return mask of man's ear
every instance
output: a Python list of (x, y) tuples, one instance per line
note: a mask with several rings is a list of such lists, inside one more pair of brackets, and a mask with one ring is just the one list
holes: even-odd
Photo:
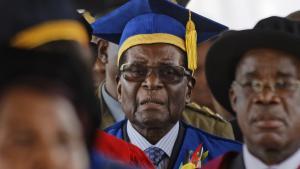
[(108, 55), (107, 53), (108, 49), (108, 45), (109, 45), (108, 41), (101, 39), (98, 42), (98, 53), (97, 57), (99, 58), (102, 63), (106, 64), (108, 61)]
[(116, 85), (117, 84), (118, 84), (120, 80), (120, 77), (119, 73), (118, 73), (115, 78)]
[(233, 86), (231, 86), (228, 93), (229, 95), (229, 97), (232, 109), (236, 112), (236, 110), (237, 96), (235, 90), (234, 91)]
[(185, 101), (186, 103), (190, 103), (191, 101), (191, 94), (192, 90), (194, 87), (196, 81), (194, 81), (196, 80), (192, 77), (188, 79), (187, 87), (187, 91), (186, 95), (185, 99), (186, 97)]

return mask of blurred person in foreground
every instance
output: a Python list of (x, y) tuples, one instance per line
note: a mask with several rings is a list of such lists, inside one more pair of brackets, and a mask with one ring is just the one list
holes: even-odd
[(97, 105), (97, 101), (93, 91), (92, 82), (89, 71), (81, 59), (75, 56), (61, 55), (56, 53), (40, 52), (9, 48), (1, 46), (0, 52), (2, 57), (0, 69), (0, 136), (0, 169), (31, 169), (35, 168), (52, 169), (84, 169), (110, 168), (119, 167), (121, 166), (105, 160), (94, 151), (93, 147), (98, 121), (95, 116), (98, 112)]
[[(96, 166), (96, 168), (100, 166), (105, 167), (106, 162), (101, 158), (97, 158), (99, 151), (106, 154), (113, 143), (116, 146), (123, 146), (118, 148), (120, 157), (122, 158), (122, 162), (128, 163), (133, 161), (139, 164), (146, 161), (142, 159), (146, 159), (152, 168), (151, 163), (143, 153), (141, 150), (118, 139), (106, 135), (100, 131), (95, 132), (100, 122), (98, 102), (93, 100), (96, 96), (89, 94), (91, 88), (86, 89), (87, 87), (91, 87), (90, 71), (92, 60), (88, 41), (90, 38), (87, 33), (92, 31), (88, 23), (84, 22), (84, 18), (79, 15), (75, 9), (71, 6), (70, 1), (66, 0), (58, 2), (50, 0), (52, 1), (36, 1), (31, 4), (26, 3), (26, 4), (21, 11), (22, 15), (13, 14), (9, 23), (4, 27), (4, 31), (9, 35), (7, 39), (2, 37), (1, 42), (20, 49), (26, 49), (36, 51), (44, 51), (40, 54), (41, 59), (50, 60), (49, 58), (43, 58), (43, 52), (51, 52), (54, 56), (57, 55), (61, 56), (61, 60), (57, 59), (57, 63), (52, 62), (52, 66), (64, 64), (66, 69), (56, 73), (56, 70), (51, 70), (52, 67), (41, 61), (41, 66), (45, 67), (43, 70), (51, 74), (57, 75), (58, 77), (67, 75), (68, 71), (73, 71), (73, 79), (74, 86), (82, 86), (82, 89), (79, 87), (78, 92), (79, 92), (85, 89), (88, 95), (84, 96), (77, 96), (85, 101), (90, 101), (89, 110), (93, 110), (86, 112), (93, 121), (83, 123), (85, 127), (89, 127), (93, 132), (88, 134), (93, 135), (93, 138), (83, 136), (92, 140), (89, 143), (89, 150), (93, 150), (90, 157)], [(4, 1), (5, 7), (12, 7), (14, 1)], [(78, 65), (78, 70), (71, 69), (74, 67), (69, 68), (67, 67), (75, 62)], [(81, 74), (76, 72), (84, 68), (89, 69)], [(106, 149), (99, 148), (104, 142), (106, 145)], [(22, 4), (26, 2), (21, 0), (17, 3)], [(32, 67), (38, 61), (33, 60)], [(41, 2), (45, 6), (41, 10)], [(32, 74), (39, 73), (35, 68), (36, 72), (31, 72)], [(71, 60), (70, 56), (74, 57), (75, 61)], [(1, 15), (7, 11), (1, 11)], [(81, 120), (87, 120), (83, 116)], [(19, 6), (17, 6), (14, 10), (19, 9)], [(145, 158), (134, 158), (139, 156)], [(86, 76), (84, 78), (79, 76)], [(108, 138), (111, 142), (107, 141)]]
[(275, 17), (269, 17), (258, 22), (254, 28), (249, 30), (235, 31), (231, 31), (223, 34), (211, 48), (207, 56), (206, 69), (207, 80), (212, 92), (221, 105), (223, 105), (228, 111), (236, 113), (238, 123), (242, 131), (245, 143), (243, 147), (243, 152), (239, 154), (235, 153), (228, 153), (209, 163), (204, 169), (264, 169), (268, 168), (283, 169), (300, 169), (300, 137), (299, 133), (300, 125), (300, 108), (299, 104), (300, 98), (300, 52), (299, 48), (300, 40), (300, 23), (295, 21), (291, 21), (285, 18)]

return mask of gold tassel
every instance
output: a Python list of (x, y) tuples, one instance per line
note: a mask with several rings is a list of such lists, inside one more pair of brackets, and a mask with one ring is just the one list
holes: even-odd
[(191, 18), (191, 11), (189, 11), (189, 19), (186, 25), (186, 35), (185, 39), (186, 43), (186, 47), (188, 62), (188, 68), (194, 72), (197, 68), (197, 32), (195, 28), (195, 25)]

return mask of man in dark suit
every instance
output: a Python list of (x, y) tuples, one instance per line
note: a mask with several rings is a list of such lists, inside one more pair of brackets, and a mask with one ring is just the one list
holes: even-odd
[(238, 123), (244, 136), (245, 145), (243, 147), (243, 152), (239, 154), (235, 153), (228, 153), (221, 157), (210, 162), (205, 168), (210, 169), (265, 169), (269, 168), (282, 169), (295, 169), (300, 168), (300, 137), (299, 133), (300, 125), (300, 108), (299, 104), (300, 98), (300, 52), (299, 48), (300, 40), (300, 23), (295, 21), (291, 21), (285, 18), (275, 17), (270, 17), (259, 22), (253, 29), (240, 31), (231, 31), (222, 35), (212, 47), (208, 54), (206, 65), (206, 71), (209, 85), (216, 99), (228, 110), (236, 113)]

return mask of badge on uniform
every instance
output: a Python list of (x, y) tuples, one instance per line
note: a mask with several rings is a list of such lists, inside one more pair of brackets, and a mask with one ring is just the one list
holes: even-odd
[(201, 143), (194, 151), (190, 151), (188, 154), (188, 159), (186, 163), (185, 164), (181, 164), (180, 169), (200, 169), (204, 160), (206, 159), (208, 155), (208, 151), (206, 151), (204, 152), (203, 146)]

